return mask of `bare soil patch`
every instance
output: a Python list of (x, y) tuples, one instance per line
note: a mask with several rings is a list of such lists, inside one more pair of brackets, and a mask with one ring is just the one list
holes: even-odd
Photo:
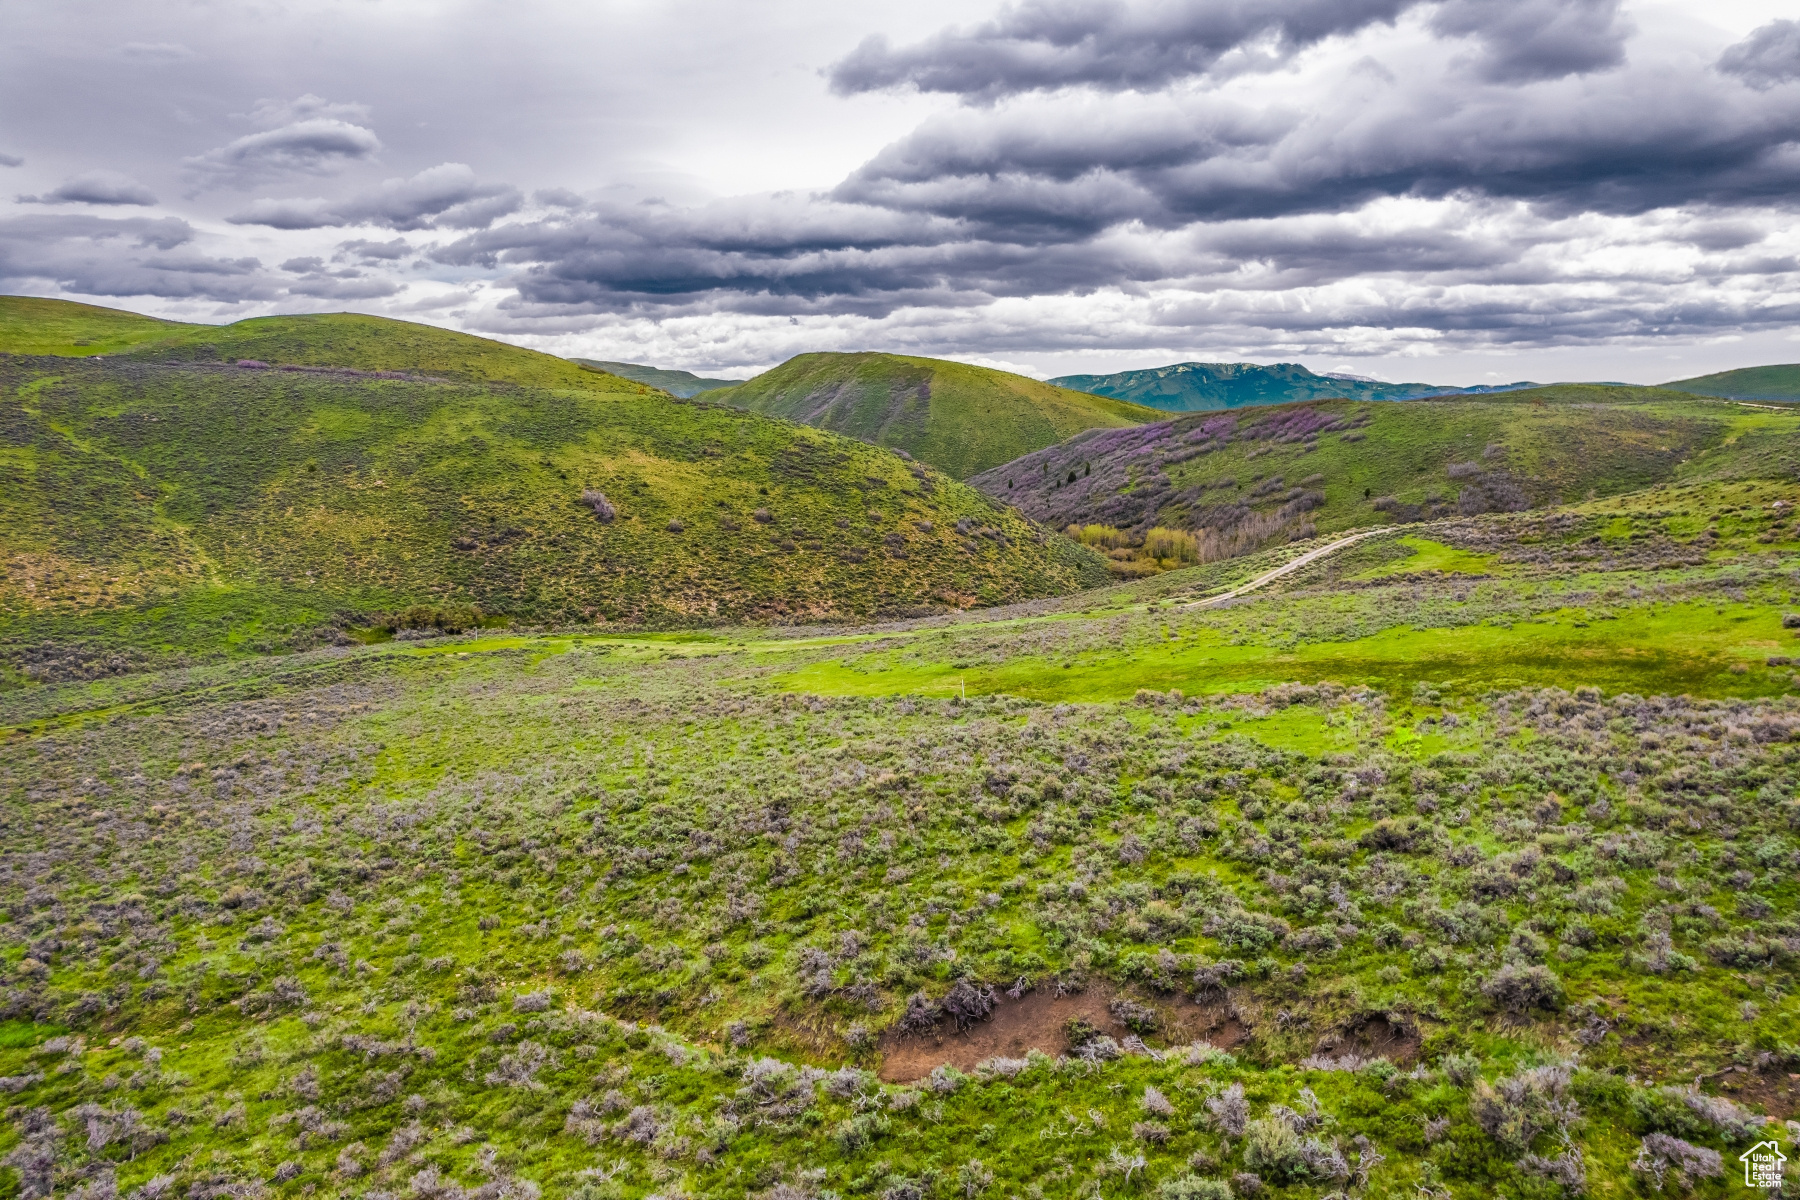
[(1717, 1085), (1718, 1090), (1734, 1100), (1758, 1109), (1771, 1116), (1784, 1120), (1795, 1117), (1800, 1111), (1800, 1074), (1777, 1070), (1755, 1073), (1740, 1069), (1724, 1075)]
[(1384, 1058), (1396, 1064), (1408, 1064), (1418, 1059), (1422, 1049), (1422, 1038), (1419, 1029), (1393, 1023), (1381, 1016), (1371, 1016), (1323, 1036), (1317, 1045), (1320, 1052), (1340, 1057), (1350, 1052), (1364, 1058)]
[[(1021, 1058), (1034, 1049), (1054, 1057), (1071, 1052), (1065, 1029), (1070, 1018), (1082, 1017), (1107, 1036), (1120, 1040), (1132, 1032), (1113, 1018), (1108, 1007), (1119, 994), (1105, 986), (1093, 986), (1082, 992), (1057, 995), (1051, 988), (1032, 991), (1015, 1000), (1002, 995), (991, 1017), (960, 1033), (947, 1021), (940, 1025), (935, 1037), (911, 1037), (890, 1028), (882, 1037), (880, 1077), (886, 1082), (911, 1082), (924, 1077), (941, 1064), (967, 1071), (993, 1056)], [(1145, 1039), (1151, 1044), (1182, 1044), (1203, 1039), (1224, 1050), (1241, 1043), (1250, 1033), (1224, 1005), (1205, 1007), (1185, 1001), (1137, 1000), (1158, 1012), (1158, 1030)]]

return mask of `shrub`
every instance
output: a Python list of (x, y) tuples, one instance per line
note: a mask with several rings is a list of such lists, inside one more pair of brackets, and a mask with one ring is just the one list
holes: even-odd
[(514, 1012), (533, 1013), (546, 1011), (551, 1007), (553, 1000), (553, 992), (549, 988), (537, 992), (520, 994), (515, 997), (512, 1008)]
[(766, 525), (772, 523), (774, 519), (770, 511), (766, 508), (758, 508), (752, 514), (753, 520), (760, 524)]
[(1233, 1194), (1230, 1186), (1223, 1180), (1203, 1178), (1190, 1174), (1185, 1174), (1165, 1181), (1157, 1187), (1159, 1200), (1232, 1200)]
[(672, 533), (680, 533), (684, 532), (685, 528), (684, 524), (678, 519), (671, 519), (665, 526), (666, 531)]
[(1222, 1092), (1206, 1101), (1206, 1107), (1218, 1128), (1228, 1136), (1244, 1136), (1247, 1127), (1249, 1107), (1242, 1084), (1234, 1082)]
[(617, 516), (617, 510), (604, 493), (588, 487), (581, 493), (581, 502), (592, 510), (597, 520), (604, 524), (612, 524)]
[(1566, 1064), (1552, 1064), (1529, 1069), (1490, 1085), (1483, 1081), (1477, 1083), (1470, 1107), (1477, 1124), (1492, 1138), (1513, 1152), (1524, 1152), (1540, 1133), (1552, 1128), (1567, 1129), (1579, 1116), (1579, 1106), (1567, 1095), (1572, 1072)]
[(1276, 1115), (1248, 1123), (1245, 1135), (1244, 1161), (1252, 1170), (1279, 1183), (1296, 1183), (1311, 1180), (1334, 1180), (1348, 1178), (1349, 1166), (1336, 1146), (1316, 1137), (1305, 1137), (1288, 1121)]
[(1782, 618), (1782, 628), (1787, 629), (1800, 629), (1800, 613), (1792, 612), (1784, 614)]
[(1716, 1151), (1696, 1146), (1667, 1134), (1651, 1133), (1643, 1138), (1636, 1156), (1630, 1165), (1632, 1171), (1647, 1176), (1658, 1191), (1662, 1190), (1666, 1176), (1673, 1170), (1678, 1186), (1685, 1190), (1689, 1189), (1695, 1180), (1720, 1176), (1723, 1172), (1722, 1156)]
[(1148, 1112), (1161, 1117), (1169, 1117), (1174, 1115), (1175, 1110), (1163, 1092), (1153, 1086), (1146, 1086), (1141, 1101), (1142, 1107)]
[(996, 1006), (996, 997), (993, 988), (986, 985), (974, 984), (965, 979), (958, 982), (946, 995), (940, 1005), (942, 1012), (953, 1019), (959, 1032), (988, 1017)]
[(1507, 1011), (1522, 1013), (1534, 1007), (1556, 1012), (1562, 1007), (1563, 989), (1559, 978), (1546, 967), (1539, 965), (1522, 966), (1509, 963), (1481, 982), (1480, 989), (1485, 996)]

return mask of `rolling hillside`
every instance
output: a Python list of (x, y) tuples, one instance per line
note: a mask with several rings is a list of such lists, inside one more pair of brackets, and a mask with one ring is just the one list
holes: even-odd
[(1657, 389), (1589, 385), (1560, 385), (1498, 395), (1420, 400), (1401, 406), (1338, 400), (1193, 416), (1125, 430), (1094, 431), (979, 475), (970, 482), (1039, 521), (1058, 527), (1096, 524), (1121, 531), (1114, 542), (1139, 543), (1153, 526), (1194, 532), (1202, 559), (1225, 557), (1293, 536), (1446, 515), (1504, 511), (1621, 493), (1677, 479), (1800, 479), (1800, 415), (1724, 406)]
[(1053, 385), (1173, 412), (1203, 411), (1294, 402), (1313, 399), (1398, 400), (1439, 395), (1486, 394), (1536, 386), (1525, 382), (1491, 387), (1459, 388), (1417, 383), (1392, 384), (1349, 376), (1316, 374), (1300, 364), (1282, 363), (1271, 365), (1193, 362), (1105, 375), (1072, 375), (1049, 380)]
[(745, 381), (727, 379), (705, 378), (683, 370), (668, 369), (636, 364), (578, 358), (571, 360), (582, 365), (661, 389), (681, 398), (688, 398), (706, 391), (735, 386)]
[(54, 299), (0, 295), (0, 352), (49, 356), (82, 357), (117, 353), (178, 335), (194, 327), (119, 310)]
[(1672, 382), (1661, 386), (1671, 390), (1694, 394), (1743, 400), (1789, 402), (1800, 401), (1800, 364), (1785, 364), (1733, 370)]
[(875, 353), (801, 355), (737, 387), (708, 394), (708, 399), (820, 427), (905, 452), (960, 479), (1091, 428), (1121, 428), (1154, 419), (1155, 414), (1135, 405), (1089, 396), (1009, 373), (942, 360)]
[[(1062, 593), (1104, 577), (1098, 559), (1040, 531), (975, 490), (855, 440), (667, 394), (529, 351), (491, 352), (479, 341), (388, 322), (296, 318), (241, 325), (105, 360), (0, 355), (0, 651), (15, 678), (107, 669), (163, 654), (292, 648), (408, 626), (457, 627), (479, 620), (677, 625), (731, 619), (798, 620), (956, 607)], [(277, 362), (351, 360), (357, 366), (293, 371), (226, 365), (248, 347)], [(567, 384), (550, 388), (446, 378), (486, 369)]]

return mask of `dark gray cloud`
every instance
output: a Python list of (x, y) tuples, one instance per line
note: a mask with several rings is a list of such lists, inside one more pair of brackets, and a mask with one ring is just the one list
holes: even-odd
[(1721, 71), (1741, 79), (1753, 87), (1765, 89), (1800, 79), (1800, 20), (1775, 20), (1757, 29), (1745, 40), (1730, 47), (1721, 55), (1717, 65)]
[(1480, 85), (1456, 73), (1345, 82), (1341, 102), (1324, 109), (1275, 100), (1256, 104), (1209, 92), (1179, 103), (1114, 104), (1097, 114), (1075, 99), (1045, 108), (958, 112), (941, 117), (885, 148), (834, 191), (840, 201), (922, 212), (1047, 239), (1086, 236), (1126, 221), (1170, 229), (1195, 221), (1348, 209), (1383, 196), (1439, 197), (1463, 193), (1521, 199), (1564, 211), (1638, 212), (1685, 203), (1764, 203), (1793, 197), (1800, 186), (1800, 90), (1752, 90), (1703, 69), (1618, 72), (1578, 80)]
[(1392, 20), (1422, 0), (1185, 0), (1132, 4), (1111, 0), (1031, 0), (1004, 8), (997, 17), (970, 30), (947, 30), (914, 45), (896, 49), (884, 36), (872, 36), (830, 69), (831, 86), (841, 95), (904, 87), (986, 101), (1009, 95), (1083, 85), (1109, 90), (1150, 90), (1213, 70), (1229, 53), (1240, 51), (1245, 64), (1273, 65), (1326, 38)]
[(1107, 90), (1155, 90), (1175, 82), (1214, 73), (1277, 67), (1320, 41), (1392, 22), (1408, 11), (1431, 6), (1431, 27), (1444, 36), (1474, 40), (1480, 77), (1492, 80), (1543, 79), (1613, 67), (1622, 63), (1628, 26), (1619, 20), (1618, 0), (1444, 0), (1433, 7), (1423, 0), (1179, 0), (1133, 4), (1112, 0), (1029, 0), (970, 30), (947, 30), (914, 45), (896, 49), (884, 37), (871, 37), (830, 69), (831, 87), (841, 95), (905, 87), (951, 94), (979, 103), (1028, 92), (1083, 86)]
[(79, 215), (44, 214), (0, 219), (0, 284), (26, 291), (53, 289), (81, 295), (114, 297), (147, 296), (169, 299), (252, 300), (273, 298), (276, 293), (263, 276), (260, 263), (253, 257), (230, 258), (207, 255), (194, 247), (195, 229), (179, 218), (107, 218)]
[(25, 160), (22, 157), (4, 153), (0, 153), (0, 166), (11, 167), (19, 167), (23, 165)]
[(294, 230), (365, 225), (374, 225), (400, 230), (485, 228), (497, 219), (517, 211), (523, 201), (519, 190), (507, 184), (482, 184), (467, 164), (445, 163), (404, 179), (390, 179), (375, 189), (337, 202), (324, 199), (260, 199), (228, 219), (231, 223)]
[[(491, 29), (456, 19), (407, 25), (357, 5), (320, 24), (293, 10), (170, 10), (149, 21), (120, 5), (107, 25), (30, 5), (0, 45), (0, 125), (29, 164), (6, 190), (73, 205), (164, 196), (185, 221), (122, 211), (0, 207), (0, 290), (168, 299), (134, 306), (183, 317), (214, 301), (290, 311), (331, 306), (414, 313), (572, 353), (707, 368), (758, 365), (806, 349), (875, 346), (1042, 363), (1034, 356), (1100, 346), (1183, 356), (1329, 353), (1633, 343), (1793, 328), (1800, 266), (1800, 23), (1711, 30), (1708, 0), (980, 0), (924, 0), (874, 15), (821, 0), (778, 0), (753, 20), (726, 0), (686, 0), (677, 18), (657, 6), (528, 6)], [(618, 48), (607, 73), (592, 72), (592, 43)], [(82, 169), (122, 171), (110, 193)], [(90, 16), (118, 0), (70, 0)]]
[(76, 176), (41, 196), (19, 196), (20, 203), (40, 203), (44, 204), (73, 203), (103, 206), (154, 206), (158, 199), (146, 186), (119, 172), (98, 169)]
[(1623, 63), (1630, 24), (1620, 19), (1619, 0), (1443, 0), (1431, 17), (1431, 28), (1442, 35), (1474, 39), (1478, 45), (1477, 72), (1484, 80), (1510, 82), (1549, 79), (1617, 67)]

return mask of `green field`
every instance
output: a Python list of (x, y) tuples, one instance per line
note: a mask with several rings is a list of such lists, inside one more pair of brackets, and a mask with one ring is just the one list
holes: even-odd
[[(1714, 402), (1570, 393), (1511, 409), (1498, 459), (1531, 484), (1590, 493), (1515, 511), (1464, 511), (1401, 486), (1503, 412), (1420, 409), (1426, 420), (1216, 446), (1242, 463), (1316, 456), (1393, 481), (1403, 520), (1236, 597), (1226, 594), (1334, 537), (1315, 532), (1149, 578), (1111, 584), (1097, 558), (923, 465), (827, 432), (607, 381), (567, 387), (498, 379), (540, 367), (421, 340), (394, 350), (356, 325), (332, 349), (360, 365), (283, 373), (181, 344), (113, 359), (0, 356), (7, 569), (0, 751), (0, 1200), (1227, 1200), (1459, 1200), (1738, 1195), (1737, 1155), (1800, 1135), (1800, 503), (1787, 415)], [(573, 501), (603, 483), (613, 522)], [(1492, 467), (1445, 478), (1493, 488)]]
[(707, 393), (709, 399), (831, 430), (913, 455), (957, 478), (964, 478), (1090, 429), (1124, 427), (1158, 419), (1158, 413), (1132, 404), (1064, 389), (1010, 373), (942, 360), (873, 353), (847, 354), (803, 354), (734, 388)]

